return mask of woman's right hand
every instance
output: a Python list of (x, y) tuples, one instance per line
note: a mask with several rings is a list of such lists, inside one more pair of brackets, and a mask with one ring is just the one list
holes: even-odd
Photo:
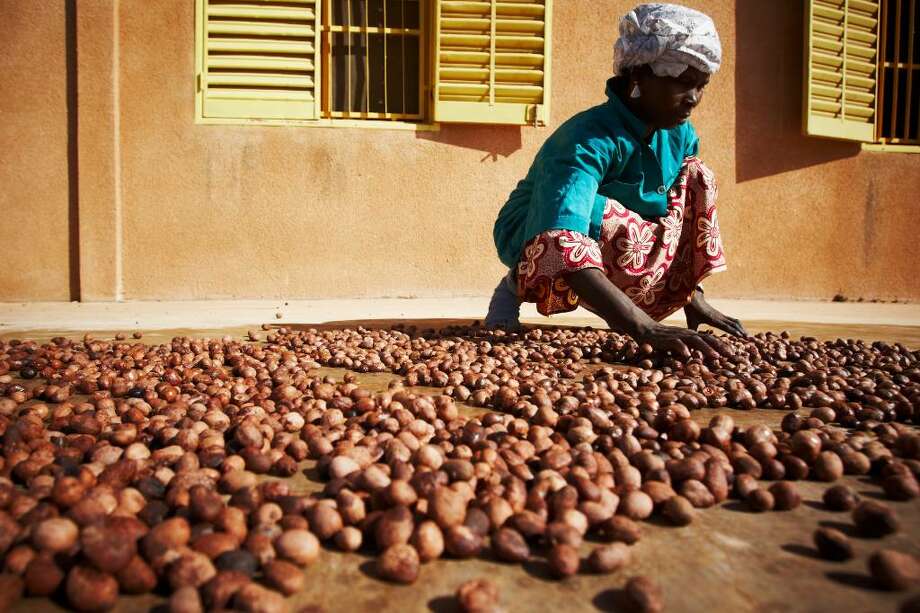
[(689, 358), (692, 350), (698, 350), (710, 358), (717, 358), (721, 355), (732, 355), (731, 347), (726, 343), (709, 334), (702, 334), (686, 328), (662, 325), (654, 320), (638, 307), (597, 268), (589, 268), (566, 275), (566, 280), (582, 301), (588, 305), (604, 319), (612, 330), (629, 335), (640, 344), (647, 343), (655, 350), (669, 352), (682, 358)]
[(711, 334), (704, 334), (685, 328), (655, 323), (634, 336), (635, 342), (648, 344), (657, 351), (666, 351), (684, 358), (689, 358), (692, 350), (698, 350), (709, 358), (715, 358), (732, 355), (733, 351), (729, 345)]

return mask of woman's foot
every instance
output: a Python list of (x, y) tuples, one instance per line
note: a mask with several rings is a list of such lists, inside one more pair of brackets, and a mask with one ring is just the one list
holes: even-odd
[(731, 335), (746, 337), (747, 333), (739, 319), (725, 315), (710, 305), (705, 299), (702, 291), (696, 291), (688, 304), (684, 308), (688, 329), (697, 330), (699, 326), (704, 324), (723, 331)]
[(510, 272), (506, 277), (503, 277), (495, 289), (492, 296), (484, 323), (488, 327), (499, 327), (507, 329), (515, 329), (520, 328), (519, 318), (521, 302), (518, 298), (515, 289), (515, 282)]

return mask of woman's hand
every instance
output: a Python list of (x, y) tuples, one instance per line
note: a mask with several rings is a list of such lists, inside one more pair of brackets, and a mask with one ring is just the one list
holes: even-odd
[(705, 299), (702, 291), (695, 291), (690, 303), (684, 308), (687, 322), (687, 327), (692, 330), (697, 330), (699, 326), (705, 324), (734, 336), (746, 337), (748, 334), (739, 319), (725, 315), (710, 305)]
[(710, 358), (718, 358), (720, 354), (728, 356), (732, 354), (732, 349), (728, 344), (711, 335), (705, 334), (679, 327), (666, 326), (656, 322), (640, 309), (598, 269), (590, 268), (567, 275), (566, 280), (582, 301), (601, 316), (613, 330), (630, 335), (635, 340), (640, 343), (647, 343), (657, 350), (669, 352), (685, 358), (690, 357), (691, 350), (698, 350)]
[(691, 350), (697, 350), (710, 358), (717, 358), (721, 355), (728, 356), (733, 354), (731, 347), (711, 334), (702, 334), (686, 328), (665, 325), (657, 323), (633, 338), (639, 343), (647, 343), (657, 351), (669, 352), (680, 357), (687, 358), (691, 356)]

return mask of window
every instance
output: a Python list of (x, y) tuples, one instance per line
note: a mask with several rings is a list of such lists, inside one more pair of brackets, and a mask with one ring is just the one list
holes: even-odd
[(876, 135), (878, 142), (885, 144), (920, 146), (920, 43), (917, 39), (920, 34), (919, 0), (888, 0), (881, 4), (881, 21), (884, 25), (881, 30), (880, 40), (879, 101), (878, 105), (879, 115)]
[(205, 122), (298, 122), (331, 125), (348, 120), (387, 122), (453, 122), (543, 125), (548, 118), (552, 0), (197, 0), (196, 43), (197, 81), (197, 120)]
[(323, 0), (323, 64), (325, 77), (322, 117), (423, 120), (424, 46), (422, 4), (419, 0)]
[(917, 0), (810, 0), (806, 3), (805, 112), (805, 134), (870, 143), (884, 149), (920, 152), (920, 72), (920, 46), (917, 42), (918, 26)]

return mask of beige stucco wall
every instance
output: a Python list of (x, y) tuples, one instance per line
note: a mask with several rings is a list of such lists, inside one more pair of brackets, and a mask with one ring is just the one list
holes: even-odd
[[(492, 221), (507, 194), (523, 174), (550, 129), (443, 125), (439, 132), (330, 128), (206, 125), (194, 124), (194, 1), (77, 0), (80, 104), (80, 285), (84, 299), (167, 299), (376, 296), (440, 296), (487, 294), (502, 271), (491, 242)], [(920, 247), (909, 222), (920, 190), (920, 155), (865, 153), (854, 145), (800, 137), (801, 18), (799, 1), (686, 1), (715, 17), (727, 56), (694, 120), (703, 140), (703, 156), (720, 180), (720, 217), (731, 269), (710, 282), (708, 290), (724, 296), (828, 298), (839, 292), (850, 297), (920, 299), (920, 284), (914, 275)], [(63, 71), (42, 83), (50, 95), (26, 101), (17, 89), (3, 88), (0, 109), (18, 105), (29, 111), (19, 126), (0, 125), (0, 145), (20, 134), (41, 133), (49, 122), (57, 127), (48, 145), (18, 138), (19, 154), (0, 176), (10, 189), (1, 202), (17, 220), (31, 216), (31, 189), (10, 179), (37, 170), (55, 179), (44, 180), (41, 225), (10, 242), (0, 224), (0, 254), (18, 264), (0, 278), (0, 299), (64, 299), (67, 279), (67, 169)], [(604, 79), (609, 75), (616, 17), (631, 5), (619, 0), (555, 0), (552, 127), (578, 111), (602, 100)], [(63, 15), (36, 15), (16, 37), (25, 39), (12, 51), (22, 64), (28, 57), (21, 47), (49, 45), (63, 59)], [(24, 2), (0, 3), (0, 29), (23, 21)], [(60, 255), (37, 260), (18, 254), (16, 246), (26, 243)], [(26, 86), (35, 77), (18, 70), (16, 78)]]
[(68, 300), (71, 296), (69, 230), (67, 77), (65, 35), (65, 11), (63, 2), (0, 1), (0, 300)]

